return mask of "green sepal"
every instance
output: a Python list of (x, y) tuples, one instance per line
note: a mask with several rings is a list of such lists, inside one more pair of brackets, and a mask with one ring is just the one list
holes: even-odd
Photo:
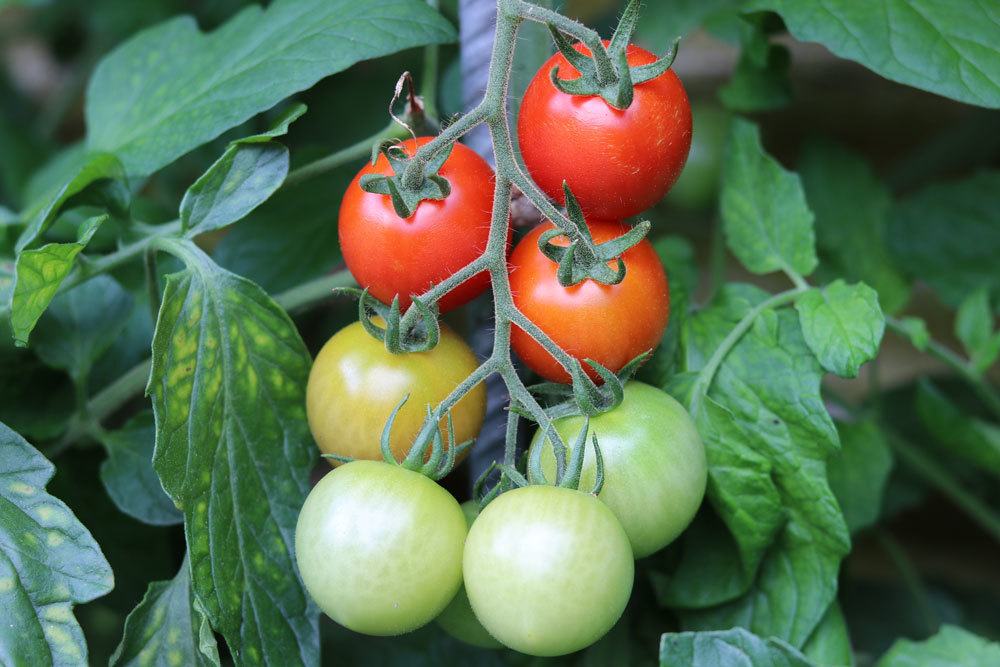
[(322, 454), (320, 458), (330, 459), (342, 464), (352, 462), (356, 460), (356, 458), (348, 456), (343, 456), (335, 454)]
[(570, 456), (563, 470), (557, 470), (556, 481), (556, 486), (563, 488), (578, 489), (582, 472), (585, 455), (587, 436), (589, 429), (589, 417), (585, 419), (584, 424), (569, 450)]
[(400, 145), (381, 142), (376, 144), (373, 150), (373, 156), (376, 160), (379, 152), (385, 155), (393, 171), (393, 175), (367, 174), (362, 176), (359, 182), (361, 188), (370, 193), (390, 196), (395, 213), (401, 218), (406, 219), (412, 216), (420, 202), (424, 200), (443, 200), (451, 193), (450, 183), (437, 173), (451, 154), (453, 144), (435, 154), (424, 166), (418, 183), (408, 186), (404, 183), (404, 175), (412, 158), (407, 156)]
[(593, 486), (591, 492), (595, 496), (599, 495), (603, 487), (605, 479), (605, 472), (603, 458), (596, 433), (592, 435), (592, 443), (594, 448), (595, 458), (595, 481)]
[[(436, 306), (429, 306), (418, 297), (411, 297), (411, 301), (420, 316), (415, 326), (404, 329), (401, 325), (403, 319), (397, 295), (389, 306), (370, 295), (367, 289), (346, 287), (334, 289), (333, 294), (340, 296), (348, 296), (358, 299), (358, 318), (367, 333), (384, 344), (391, 354), (400, 354), (429, 351), (437, 345), (440, 339), (440, 326)], [(374, 322), (375, 317), (381, 318), (385, 324), (384, 328)]]
[(400, 411), (409, 398), (409, 393), (406, 393), (396, 405), (390, 414), (383, 428), (380, 438), (380, 451), (384, 461), (389, 464), (395, 465), (399, 465), (399, 461), (396, 460), (391, 448), (391, 430), (399, 411)]
[(550, 399), (553, 404), (544, 411), (552, 420), (570, 416), (594, 416), (614, 409), (620, 405), (624, 395), (624, 386), (635, 374), (644, 362), (651, 356), (651, 352), (647, 351), (635, 357), (616, 374), (592, 359), (584, 359), (605, 382), (598, 387), (583, 370), (578, 362), (572, 374), (572, 381), (570, 385), (549, 382), (533, 385), (528, 389), (535, 395)]

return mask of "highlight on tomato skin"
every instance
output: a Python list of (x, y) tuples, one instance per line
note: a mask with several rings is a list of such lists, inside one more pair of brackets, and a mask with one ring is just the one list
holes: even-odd
[[(526, 168), (541, 189), (560, 204), (564, 204), (563, 181), (567, 182), (587, 215), (603, 219), (622, 219), (641, 213), (660, 201), (678, 178), (686, 162), (692, 139), (692, 115), (689, 101), (683, 85), (672, 68), (655, 78), (635, 86), (633, 102), (626, 110), (615, 109), (599, 96), (573, 96), (558, 90), (550, 79), (550, 72), (557, 67), (560, 79), (574, 79), (580, 74), (562, 54), (557, 52), (539, 68), (526, 90), (518, 112), (518, 143)], [(656, 62), (656, 55), (635, 45), (628, 45), (627, 58), (630, 67)], [(574, 48), (589, 56), (590, 50), (579, 42)]]
[[(433, 285), (441, 282), (480, 256), (486, 248), (490, 229), (495, 174), (489, 164), (473, 150), (457, 142), (438, 174), (448, 181), (451, 191), (444, 200), (427, 199), (420, 202), (412, 216), (405, 219), (399, 217), (393, 207), (390, 196), (367, 192), (360, 187), (360, 179), (367, 174), (392, 175), (393, 169), (385, 155), (379, 154), (376, 164), (366, 163), (348, 186), (339, 209), (338, 236), (345, 263), (360, 286), (387, 305), (398, 295), (403, 310), (411, 303), (411, 295), (421, 295)], [(489, 274), (485, 271), (467, 280), (437, 302), (442, 313), (453, 310), (483, 293), (489, 286)], [(434, 138), (425, 136), (403, 141), (400, 145), (408, 156)]]
[[(571, 287), (563, 287), (557, 279), (557, 264), (544, 255), (538, 247), (538, 237), (554, 226), (547, 221), (529, 232), (513, 250), (508, 261), (510, 285), (516, 307), (565, 351), (580, 361), (590, 377), (597, 381), (599, 376), (583, 359), (591, 358), (616, 373), (637, 356), (656, 348), (667, 326), (670, 304), (668, 281), (660, 259), (649, 241), (645, 238), (622, 255), (626, 268), (625, 278), (618, 285), (605, 285), (589, 279)], [(572, 379), (562, 366), (538, 343), (520, 328), (512, 326), (511, 343), (516, 354), (529, 368), (550, 381), (568, 383)], [(586, 222), (596, 244), (619, 237), (629, 229), (623, 222), (592, 219)], [(565, 237), (557, 237), (552, 243), (567, 244)]]

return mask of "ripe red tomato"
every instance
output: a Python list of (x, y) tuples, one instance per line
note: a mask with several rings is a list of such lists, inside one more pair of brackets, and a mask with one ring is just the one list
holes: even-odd
[[(438, 173), (450, 183), (451, 193), (443, 200), (423, 200), (410, 218), (402, 219), (395, 213), (390, 196), (365, 192), (359, 185), (360, 178), (367, 174), (391, 175), (394, 171), (385, 156), (380, 154), (375, 165), (366, 164), (349, 185), (341, 204), (339, 215), (339, 240), (347, 267), (360, 285), (381, 301), (389, 303), (398, 293), (402, 309), (410, 304), (410, 295), (420, 295), (433, 284), (439, 283), (483, 253), (487, 243), (491, 218), (494, 174), (488, 163), (472, 150), (461, 144), (455, 144), (453, 151)], [(488, 273), (483, 272), (461, 284), (438, 302), (443, 313), (467, 302), (482, 293), (489, 284)], [(433, 137), (422, 137), (401, 142), (404, 150), (410, 155)]]
[[(555, 53), (537, 72), (525, 92), (518, 116), (519, 145), (525, 164), (534, 180), (552, 198), (564, 204), (563, 181), (567, 181), (585, 213), (603, 219), (621, 219), (640, 213), (658, 202), (677, 179), (686, 161), (692, 138), (692, 117), (687, 95), (677, 75), (671, 69), (654, 79), (635, 86), (633, 103), (625, 110), (615, 109), (599, 96), (572, 96), (557, 90), (550, 80), (550, 70), (558, 65), (560, 79), (578, 78), (579, 72), (559, 53)], [(656, 55), (631, 44), (627, 52), (628, 63), (633, 66), (655, 62)], [(589, 55), (589, 49), (577, 43), (577, 50)]]
[[(568, 288), (561, 285), (557, 278), (557, 264), (541, 253), (537, 244), (540, 234), (553, 227), (549, 221), (529, 232), (516, 247), (509, 258), (510, 281), (514, 303), (521, 312), (547, 334), (563, 349), (578, 359), (590, 358), (616, 372), (636, 356), (657, 346), (667, 325), (669, 310), (669, 289), (664, 269), (650, 242), (645, 239), (625, 253), (626, 277), (618, 285), (605, 285), (589, 279)], [(513, 327), (511, 334), (512, 346), (520, 358), (535, 372), (551, 381), (570, 382), (570, 377), (554, 358), (518, 327)], [(620, 222), (594, 220), (587, 223), (596, 243), (608, 241), (626, 232), (628, 227)], [(553, 243), (568, 245), (566, 237), (557, 237)], [(583, 365), (592, 378), (597, 377), (587, 364)]]

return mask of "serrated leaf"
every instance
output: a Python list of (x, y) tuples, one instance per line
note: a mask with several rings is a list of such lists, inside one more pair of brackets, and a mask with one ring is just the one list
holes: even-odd
[(813, 288), (801, 295), (795, 304), (806, 343), (826, 370), (842, 377), (855, 378), (861, 366), (876, 357), (884, 333), (885, 321), (876, 292), (863, 283), (850, 285), (841, 280), (837, 280), (823, 288)]
[(156, 421), (154, 466), (167, 493), (183, 511), (194, 592), (204, 603), (213, 627), (223, 634), (240, 663), (312, 664), (318, 650), (317, 618), (297, 576), (292, 551), (296, 516), (308, 490), (308, 477), (316, 456), (304, 413), (304, 391), (311, 360), (289, 316), (254, 283), (219, 268), (191, 242), (177, 242), (173, 251), (182, 256), (188, 268), (167, 277), (153, 344), (153, 364), (149, 385)]
[(424, 44), (454, 40), (454, 28), (422, 0), (387, 0), (379, 2), (357, 2), (353, 0), (277, 0), (264, 9), (252, 5), (211, 33), (200, 33), (192, 17), (179, 17), (142, 32), (115, 49), (97, 67), (89, 85), (86, 104), (87, 146), (117, 154), (130, 175), (148, 175), (185, 153), (324, 78), (358, 62)]
[(26, 346), (29, 335), (39, 319), (51, 302), (63, 281), (73, 268), (75, 259), (90, 241), (100, 226), (109, 216), (104, 215), (88, 219), (79, 227), (77, 242), (47, 244), (37, 249), (20, 251), (16, 261), (14, 283), (11, 299), (11, 326), (16, 345)]
[(985, 289), (979, 289), (967, 297), (960, 306), (955, 320), (955, 334), (963, 343), (972, 365), (977, 372), (982, 373), (992, 365), (1000, 354), (1000, 331), (995, 331), (994, 327), (996, 319), (989, 302), (989, 295)]
[(916, 642), (905, 639), (898, 639), (886, 654), (879, 661), (875, 667), (978, 667), (1000, 664), (1000, 644), (993, 642), (955, 626), (945, 624), (935, 635), (923, 642)]
[(802, 653), (785, 642), (775, 638), (764, 639), (740, 627), (722, 631), (690, 632), (669, 633), (662, 635), (660, 646), (660, 667), (718, 667), (722, 666), (757, 667), (816, 667)]
[(123, 638), (109, 661), (110, 667), (173, 667), (181, 665), (193, 667), (219, 666), (220, 662), (216, 642), (203, 608), (191, 590), (188, 559), (185, 559), (177, 575), (172, 580), (152, 582), (141, 602), (126, 617)]
[(997, 259), (1000, 255), (1000, 171), (984, 171), (963, 180), (932, 185), (898, 201), (892, 210), (888, 237), (891, 250), (901, 268), (914, 278), (927, 283), (949, 304), (957, 307), (967, 295), (983, 287), (992, 295), (1000, 293), (1000, 273), (997, 269)]
[(830, 457), (827, 465), (829, 484), (837, 499), (849, 530), (855, 533), (874, 524), (880, 516), (885, 489), (893, 464), (892, 453), (882, 431), (872, 419), (851, 423), (837, 423), (842, 449)]
[(807, 2), (797, 0), (755, 0), (746, 10), (772, 10), (779, 13), (792, 35), (801, 41), (819, 42), (838, 56), (856, 61), (886, 78), (964, 102), (992, 108), (1000, 108), (1000, 54), (994, 46), (1000, 42), (1000, 18), (992, 5), (974, 0), (817, 0)]
[(85, 380), (94, 361), (106, 351), (129, 320), (133, 306), (132, 296), (113, 278), (107, 275), (99, 275), (54, 298), (46, 312), (42, 316), (34, 333), (33, 346), (36, 353), (49, 366), (65, 370), (79, 383)]
[(730, 130), (723, 170), (721, 201), (721, 212), (729, 248), (752, 273), (763, 274), (781, 270), (792, 271), (804, 276), (809, 275), (817, 265), (813, 227), (813, 215), (807, 204), (799, 177), (785, 169), (762, 149), (758, 127), (747, 120), (734, 117)]
[(1000, 479), (1000, 427), (963, 412), (928, 380), (924, 377), (918, 384), (916, 398), (916, 410), (921, 422), (933, 437), (931, 441), (938, 445), (947, 456), (965, 460), (983, 471)]
[(127, 422), (121, 429), (104, 433), (101, 439), (109, 455), (101, 466), (100, 473), (101, 481), (115, 505), (123, 512), (142, 522), (154, 525), (174, 525), (183, 522), (183, 516), (165, 492), (153, 468), (153, 458), (156, 432), (152, 413), (147, 411), (138, 414)]
[(807, 145), (799, 166), (801, 176), (809, 204), (814, 213), (818, 248), (821, 256), (820, 269), (853, 281), (863, 281), (878, 291), (880, 304), (886, 312), (893, 313), (903, 307), (909, 299), (909, 284), (894, 263), (887, 246), (886, 231), (892, 202), (891, 193), (878, 179), (867, 161), (860, 156), (838, 145), (827, 142), (812, 142)]
[(54, 474), (53, 465), (19, 435), (0, 422), (0, 605), (4, 619), (0, 626), (0, 653), (4, 663), (34, 665), (87, 665), (87, 648), (83, 634), (72, 612), (73, 605), (90, 601), (109, 592), (114, 585), (113, 574), (97, 543), (64, 503), (45, 492), (45, 487)]
[[(820, 394), (821, 368), (805, 342), (795, 313), (787, 310), (765, 310), (724, 359), (695, 419), (704, 441), (709, 464), (708, 499), (737, 543), (744, 572), (756, 572), (756, 579), (741, 578), (741, 596), (725, 604), (696, 610), (718, 601), (721, 590), (732, 594), (734, 573), (726, 569), (703, 579), (687, 600), (675, 598), (685, 628), (716, 629), (740, 625), (765, 636), (778, 636), (800, 647), (812, 633), (836, 595), (838, 566), (850, 547), (846, 525), (826, 478), (826, 459), (839, 448), (838, 437)], [(687, 371), (699, 371), (739, 320), (768, 294), (750, 286), (728, 285), (711, 306), (691, 316), (683, 330)], [(686, 547), (676, 580), (686, 580), (684, 569), (710, 557)]]

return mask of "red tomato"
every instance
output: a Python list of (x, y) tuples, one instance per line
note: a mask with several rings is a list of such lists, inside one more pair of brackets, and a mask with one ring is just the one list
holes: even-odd
[[(615, 109), (599, 96), (572, 96), (559, 91), (550, 81), (550, 70), (558, 65), (560, 79), (578, 78), (579, 72), (559, 53), (555, 53), (537, 72), (526, 90), (519, 112), (518, 125), (519, 144), (524, 161), (533, 179), (552, 198), (564, 204), (563, 181), (567, 181), (585, 213), (604, 219), (621, 219), (640, 213), (658, 202), (677, 179), (687, 159), (692, 137), (692, 117), (687, 95), (678, 77), (671, 69), (656, 78), (635, 86), (633, 103), (625, 110)], [(627, 52), (628, 63), (633, 66), (655, 62), (656, 55), (631, 44)], [(589, 55), (589, 49), (578, 43), (577, 50)]]
[[(450, 182), (451, 192), (445, 200), (422, 200), (410, 218), (402, 219), (394, 212), (390, 196), (365, 192), (359, 185), (360, 178), (367, 174), (391, 175), (393, 171), (385, 155), (380, 155), (375, 165), (366, 164), (350, 184), (341, 203), (339, 218), (339, 240), (347, 267), (360, 285), (381, 301), (389, 304), (398, 293), (402, 309), (411, 303), (410, 295), (421, 294), (434, 284), (439, 283), (478, 257), (485, 250), (489, 233), (495, 175), (488, 163), (472, 150), (461, 144), (455, 144), (453, 151), (438, 173)], [(482, 293), (489, 284), (488, 272), (483, 272), (461, 284), (438, 302), (442, 312), (458, 307)], [(422, 137), (401, 142), (409, 155), (433, 137)]]
[[(616, 372), (636, 356), (657, 346), (667, 325), (669, 310), (668, 282), (662, 265), (650, 242), (645, 239), (625, 253), (626, 277), (618, 285), (605, 285), (589, 279), (566, 289), (557, 280), (557, 264), (543, 255), (537, 245), (539, 235), (554, 226), (547, 221), (529, 232), (515, 248), (509, 259), (510, 280), (514, 305), (563, 349), (578, 359), (590, 358)], [(570, 382), (570, 377), (554, 358), (518, 327), (512, 329), (512, 346), (520, 358), (535, 372), (551, 381)], [(588, 221), (595, 243), (601, 243), (617, 237), (629, 229), (623, 222)], [(557, 237), (553, 243), (568, 245), (566, 237)], [(583, 365), (593, 379), (597, 377), (588, 365)]]

